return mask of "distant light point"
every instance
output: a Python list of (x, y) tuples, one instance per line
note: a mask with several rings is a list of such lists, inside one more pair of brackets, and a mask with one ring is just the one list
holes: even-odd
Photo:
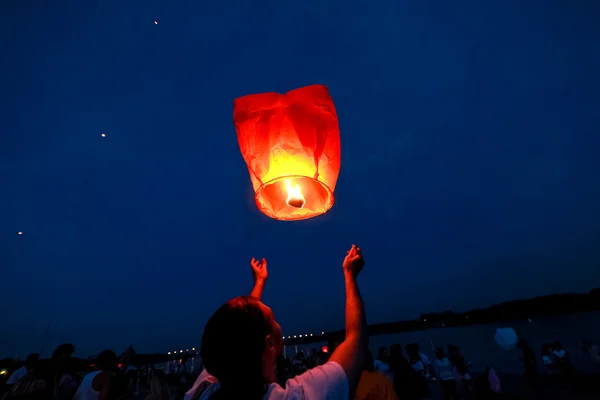
[(104, 133), (101, 134), (102, 137), (106, 137), (106, 134)]
[(156, 20), (154, 20), (154, 24), (157, 25), (158, 25), (158, 21)]
[(19, 230), (18, 235), (22, 235), (24, 233), (20, 231)]

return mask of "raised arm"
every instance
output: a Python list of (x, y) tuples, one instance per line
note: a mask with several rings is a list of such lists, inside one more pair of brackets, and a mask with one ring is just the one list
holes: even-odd
[(330, 361), (336, 361), (344, 370), (349, 381), (350, 398), (353, 399), (368, 351), (368, 337), (366, 316), (364, 310), (364, 306), (356, 280), (358, 275), (364, 266), (364, 262), (360, 248), (354, 246), (348, 251), (343, 263), (343, 267), (346, 291), (346, 334), (345, 339), (337, 348), (331, 356)]
[(250, 296), (255, 298), (260, 301), (261, 299), (264, 286), (268, 278), (267, 261), (263, 257), (262, 261), (259, 261), (254, 258), (251, 259), (250, 264), (252, 269), (252, 273), (254, 280), (254, 287), (251, 292)]

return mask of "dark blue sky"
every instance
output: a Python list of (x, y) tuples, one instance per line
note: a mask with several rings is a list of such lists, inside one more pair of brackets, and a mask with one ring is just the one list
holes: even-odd
[[(139, 351), (165, 351), (198, 346), (204, 322), (223, 301), (251, 290), (250, 257), (267, 257), (271, 274), (264, 298), (280, 321), (285, 335), (342, 328), (344, 296), (340, 265), (347, 248), (353, 241), (363, 247), (368, 262), (360, 281), (370, 323), (412, 318), (423, 312), (455, 308), (463, 310), (505, 300), (565, 291), (586, 291), (600, 283), (600, 157), (600, 35), (598, 7), (592, 1), (464, 2), (306, 0), (293, 7), (282, 1), (71, 1), (54, 2), (5, 0), (0, 7), (0, 269), (0, 355), (20, 355), (39, 350), (46, 325), (51, 324), (49, 347), (69, 340), (83, 357), (109, 346), (118, 351), (133, 342)], [(333, 209), (323, 217), (294, 223), (270, 220), (256, 210), (247, 169), (240, 155), (232, 119), (232, 100), (241, 95), (269, 91), (281, 92), (315, 83), (328, 85), (339, 114), (342, 139), (342, 165)]]

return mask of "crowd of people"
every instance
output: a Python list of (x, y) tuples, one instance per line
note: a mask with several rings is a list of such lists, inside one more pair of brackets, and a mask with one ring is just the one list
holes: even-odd
[[(281, 329), (271, 309), (260, 300), (269, 274), (266, 260), (252, 259), (250, 263), (255, 285), (248, 296), (239, 296), (222, 305), (206, 323), (201, 342), (200, 355), (205, 367), (194, 382), (183, 367), (174, 371), (134, 367), (132, 360), (133, 348), (119, 356), (109, 349), (99, 354), (94, 365), (77, 365), (73, 357), (74, 347), (69, 344), (59, 346), (49, 360), (40, 360), (39, 355), (31, 354), (22, 367), (6, 368), (0, 394), (2, 400), (104, 400), (142, 398), (149, 400), (308, 399), (344, 399), (421, 400), (437, 396), (447, 399), (494, 399), (504, 397), (497, 374), (490, 367), (474, 377), (459, 348), (453, 345), (437, 349), (432, 363), (416, 343), (380, 348), (375, 360), (368, 348), (367, 321), (357, 279), (365, 264), (360, 247), (353, 245), (347, 252), (342, 264), (346, 298), (345, 311), (345, 340), (325, 350), (307, 355), (301, 352), (291, 359), (283, 357), (284, 342)], [(541, 358), (566, 373), (572, 372), (567, 352), (556, 343), (542, 349)], [(518, 344), (523, 354), (524, 370), (532, 386), (536, 385), (537, 368), (535, 354), (526, 341), (522, 340)]]
[[(441, 398), (445, 399), (476, 398), (481, 399), (496, 398), (501, 391), (499, 379), (493, 368), (488, 368), (480, 375), (473, 377), (470, 371), (470, 364), (465, 361), (458, 346), (448, 345), (448, 353), (442, 348), (435, 349), (435, 358), (432, 363), (428, 356), (421, 351), (417, 343), (407, 344), (404, 350), (400, 344), (379, 348), (376, 360), (369, 352), (359, 379), (355, 399), (416, 399)], [(287, 381), (311, 369), (328, 362), (328, 352), (318, 351), (307, 357), (300, 351), (292, 359), (282, 358), (277, 366), (277, 383), (283, 387)]]

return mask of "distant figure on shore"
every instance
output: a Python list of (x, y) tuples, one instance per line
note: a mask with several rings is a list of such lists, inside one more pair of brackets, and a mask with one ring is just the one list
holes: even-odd
[(353, 399), (368, 351), (368, 338), (366, 317), (357, 282), (357, 278), (364, 265), (361, 249), (353, 245), (343, 261), (342, 266), (346, 289), (346, 339), (335, 349), (328, 362), (287, 381), (285, 389), (276, 383), (275, 362), (283, 350), (282, 332), (270, 308), (260, 301), (268, 275), (266, 260), (259, 261), (252, 259), (251, 264), (255, 285), (250, 295), (234, 298), (219, 308), (207, 322), (201, 341), (201, 356), (206, 368), (185, 396), (185, 400), (262, 399)]
[(396, 396), (393, 385), (391, 380), (379, 371), (375, 370), (373, 358), (369, 351), (365, 364), (364, 369), (361, 375), (356, 392), (355, 400), (396, 400)]

